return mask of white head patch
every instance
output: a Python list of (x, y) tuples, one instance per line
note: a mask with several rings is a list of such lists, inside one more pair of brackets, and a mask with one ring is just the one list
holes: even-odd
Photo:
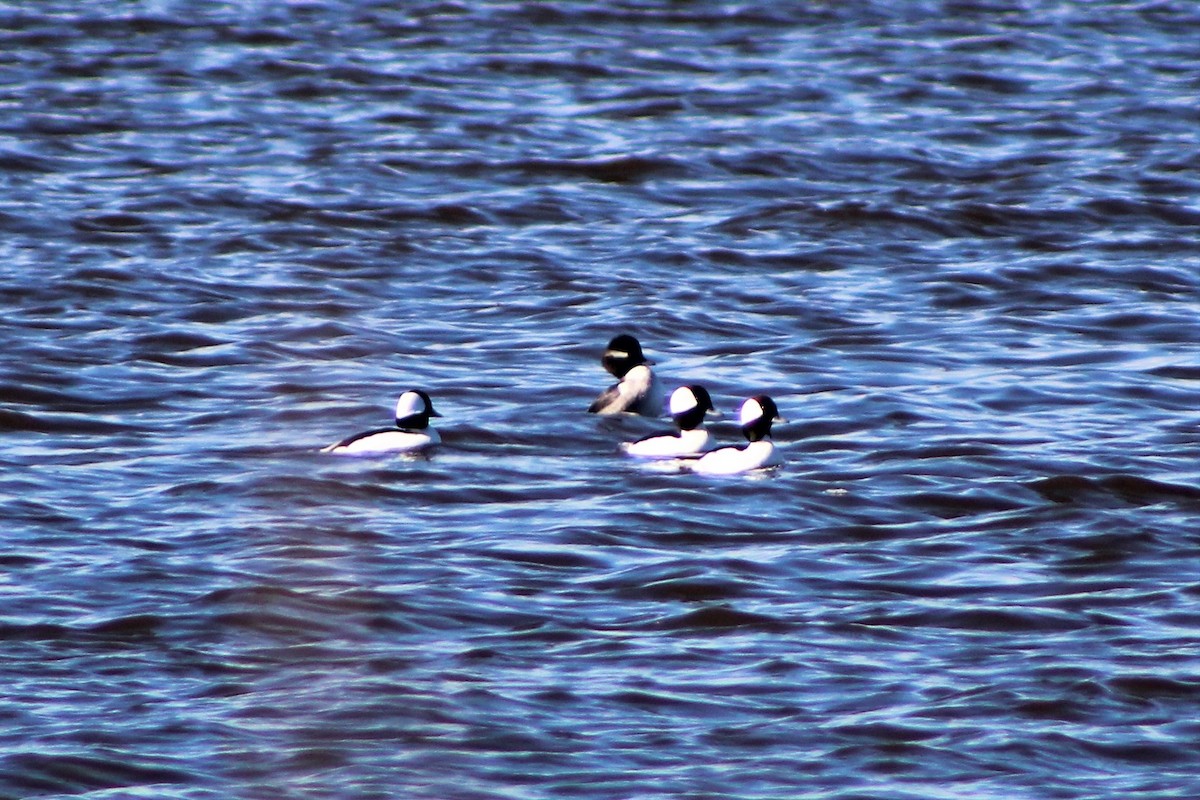
[(758, 401), (753, 398), (745, 400), (740, 411), (740, 424), (744, 426), (757, 420), (763, 416), (764, 412)]
[(669, 406), (670, 414), (674, 416), (685, 412), (695, 408), (698, 404), (696, 397), (690, 388), (684, 386), (675, 390), (670, 397)]
[(407, 391), (401, 395), (397, 402), (395, 415), (397, 419), (402, 419), (409, 416), (425, 412), (425, 404), (423, 398), (415, 392), (411, 391)]

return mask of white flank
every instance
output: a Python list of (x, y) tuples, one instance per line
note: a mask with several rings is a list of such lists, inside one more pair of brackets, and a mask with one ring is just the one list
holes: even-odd
[(390, 430), (355, 439), (343, 446), (332, 445), (322, 451), (336, 454), (355, 455), (368, 455), (397, 452), (410, 452), (440, 443), (440, 437), (434, 429), (430, 428), (419, 432), (396, 430)]
[(690, 469), (700, 474), (721, 475), (736, 474), (779, 464), (781, 460), (772, 442), (768, 440), (753, 442), (742, 448), (732, 447), (721, 448), (708, 453), (689, 465)]
[(629, 455), (646, 458), (667, 458), (694, 455), (704, 452), (708, 446), (710, 437), (707, 431), (701, 429), (682, 431), (680, 436), (670, 435), (656, 436), (635, 442), (623, 443), (620, 448)]

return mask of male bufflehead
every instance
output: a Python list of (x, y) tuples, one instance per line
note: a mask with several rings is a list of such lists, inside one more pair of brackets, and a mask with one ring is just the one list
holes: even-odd
[(647, 360), (637, 339), (629, 334), (620, 334), (610, 341), (600, 361), (605, 369), (620, 380), (597, 398), (588, 409), (589, 413), (608, 415), (624, 412), (630, 412), (648, 416), (657, 416), (661, 414), (662, 401), (659, 386), (649, 366), (653, 363)]
[(413, 451), (440, 443), (440, 437), (436, 430), (429, 427), (430, 418), (442, 416), (433, 407), (429, 396), (423, 391), (414, 389), (404, 392), (397, 401), (395, 416), (395, 427), (378, 429), (360, 433), (324, 448), (321, 452), (340, 454), (374, 454)]
[(735, 474), (778, 464), (782, 461), (769, 437), (772, 422), (778, 419), (782, 421), (774, 401), (766, 395), (759, 395), (745, 400), (740, 411), (740, 422), (748, 443), (745, 447), (728, 446), (711, 451), (687, 465), (692, 471), (704, 474)]
[(707, 412), (714, 410), (710, 395), (702, 385), (681, 386), (673, 392), (669, 401), (670, 412), (678, 428), (677, 432), (653, 434), (633, 442), (622, 443), (621, 449), (628, 455), (651, 458), (666, 458), (697, 455), (707, 449), (710, 439), (708, 431), (700, 427)]

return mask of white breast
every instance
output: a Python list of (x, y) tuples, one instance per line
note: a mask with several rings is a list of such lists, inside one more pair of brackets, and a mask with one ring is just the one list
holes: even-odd
[(633, 367), (623, 378), (618, 386), (618, 391), (625, 402), (627, 410), (647, 416), (658, 416), (662, 414), (664, 400), (654, 375), (648, 366), (641, 365)]
[(735, 474), (774, 465), (781, 462), (773, 443), (769, 440), (761, 440), (747, 444), (744, 448), (726, 447), (711, 451), (688, 466), (697, 473), (718, 475), (725, 474)]

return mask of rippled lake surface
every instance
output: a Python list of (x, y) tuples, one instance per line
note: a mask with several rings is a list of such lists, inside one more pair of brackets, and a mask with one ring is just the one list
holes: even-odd
[[(1196, 798), (1200, 785), (1200, 5), (1189, 2), (546, 2), (41, 2), (0, 2), (0, 432), (0, 688), (0, 797), (181, 798)], [(661, 423), (583, 412), (608, 379), (598, 364), (605, 342), (622, 330), (638, 335), (668, 386), (703, 382), (726, 415), (712, 429), (733, 444), (740, 399), (768, 392), (790, 421), (775, 428), (787, 464), (771, 474), (717, 479), (641, 468), (616, 448)], [(444, 444), (425, 457), (339, 459), (316, 451), (350, 433), (388, 423), (397, 394), (414, 385), (433, 394)]]

